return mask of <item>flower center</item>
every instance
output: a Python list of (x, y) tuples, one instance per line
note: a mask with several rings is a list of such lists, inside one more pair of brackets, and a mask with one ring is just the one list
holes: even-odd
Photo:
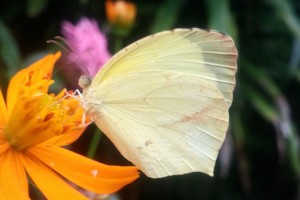
[(64, 92), (63, 90), (58, 96), (50, 95), (43, 93), (38, 93), (30, 97), (22, 98), (18, 100), (10, 116), (11, 116), (4, 130), (4, 135), (10, 146), (19, 151), (24, 150), (32, 146), (43, 142), (56, 136), (63, 135), (68, 131), (77, 127), (81, 122), (77, 121), (83, 113), (78, 101), (73, 98), (63, 98)]

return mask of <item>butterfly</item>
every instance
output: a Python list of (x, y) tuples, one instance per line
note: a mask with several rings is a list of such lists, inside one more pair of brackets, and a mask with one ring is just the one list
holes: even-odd
[(229, 108), (232, 102), (235, 83), (235, 76), (237, 68), (237, 51), (233, 41), (229, 36), (216, 31), (194, 28), (192, 29), (175, 29), (171, 31), (164, 31), (141, 39), (126, 47), (112, 57), (96, 75), (90, 83), (87, 76), (81, 76), (79, 83), (83, 89), (82, 105), (88, 115), (93, 118), (94, 122), (109, 138), (124, 157), (130, 161), (149, 177), (157, 178), (194, 172), (202, 172), (212, 176), (217, 157), (227, 131), (229, 122)]

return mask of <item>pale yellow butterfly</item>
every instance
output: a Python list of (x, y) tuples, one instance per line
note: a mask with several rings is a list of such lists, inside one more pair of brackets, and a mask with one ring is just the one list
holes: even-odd
[[(212, 175), (219, 150), (224, 140), (229, 121), (228, 110), (232, 102), (235, 80), (237, 53), (233, 40), (228, 36), (215, 31), (208, 31), (194, 28), (192, 29), (176, 29), (172, 31), (165, 31), (144, 38), (128, 46), (111, 58), (103, 68), (96, 75), (89, 86), (84, 89), (82, 104), (88, 115), (92, 117), (97, 125), (108, 137), (123, 155), (149, 177), (156, 178), (193, 172), (202, 172)], [(86, 77), (82, 76), (80, 82), (82, 86)]]

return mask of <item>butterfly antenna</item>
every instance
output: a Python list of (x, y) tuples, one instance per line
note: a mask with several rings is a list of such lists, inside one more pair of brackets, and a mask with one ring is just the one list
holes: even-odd
[[(55, 44), (57, 45), (68, 53), (70, 54), (72, 53), (72, 49), (65, 39), (59, 36), (55, 36), (57, 37), (53, 37), (57, 40), (48, 40), (46, 42), (50, 44), (51, 43)], [(60, 43), (58, 40), (64, 41), (62, 42), (64, 43)]]
[[(72, 47), (71, 47), (66, 39), (60, 36), (55, 36), (53, 40), (47, 40), (46, 42), (50, 44), (50, 43), (58, 45), (60, 47), (66, 52), (70, 55), (74, 57), (76, 61), (77, 60), (82, 66), (87, 66), (87, 65), (79, 56), (75, 54)], [(88, 71), (87, 68), (82, 68), (85, 69), (85, 75), (91, 76), (90, 75)]]
[(64, 46), (68, 47), (68, 49), (72, 52), (73, 52), (73, 48), (71, 47), (66, 39), (60, 36), (57, 36), (53, 37), (57, 40), (63, 41), (62, 42), (66, 45)]

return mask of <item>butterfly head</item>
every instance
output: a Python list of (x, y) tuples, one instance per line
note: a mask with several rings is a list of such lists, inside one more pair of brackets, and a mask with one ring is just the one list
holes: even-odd
[(87, 75), (81, 75), (78, 81), (78, 85), (83, 89), (87, 89), (90, 85), (92, 81), (91, 77)]

